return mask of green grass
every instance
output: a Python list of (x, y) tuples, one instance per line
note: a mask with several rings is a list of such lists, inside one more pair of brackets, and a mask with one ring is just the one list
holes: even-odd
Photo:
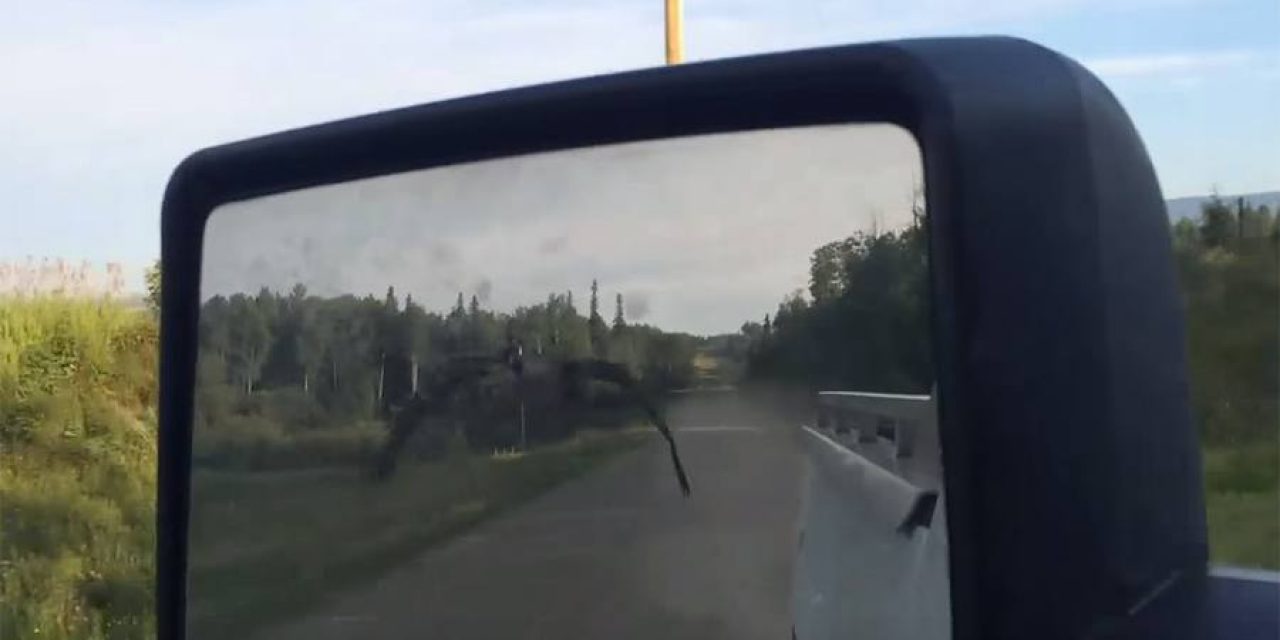
[(155, 328), (152, 316), (109, 302), (50, 297), (34, 299), (0, 298), (0, 638), (137, 638), (152, 635), (155, 467)]
[(1280, 570), (1280, 492), (1273, 491), (1266, 493), (1210, 493), (1207, 498), (1207, 509), (1210, 532), (1210, 555), (1214, 564), (1251, 568)]
[(1241, 567), (1280, 570), (1280, 447), (1273, 443), (1252, 444), (1205, 449), (1204, 464), (1206, 492), (1206, 507), (1210, 538), (1210, 555), (1213, 563)]
[(324, 602), (326, 597), (373, 579), (406, 560), (480, 522), (583, 473), (612, 456), (640, 445), (648, 436), (643, 431), (582, 432), (574, 439), (519, 455), (473, 456), (455, 448), (444, 462), (404, 465), (387, 484), (373, 483), (354, 469), (253, 473), (216, 471), (200, 472), (194, 477), (188, 624), (194, 637), (242, 637), (278, 619), (297, 615)]

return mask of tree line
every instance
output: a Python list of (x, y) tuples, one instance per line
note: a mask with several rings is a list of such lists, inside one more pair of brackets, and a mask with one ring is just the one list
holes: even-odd
[(294, 406), (282, 419), (293, 427), (334, 426), (360, 420), (382, 420), (453, 357), (497, 354), (517, 343), (522, 346), (526, 359), (563, 360), (597, 358), (622, 363), (646, 388), (663, 389), (688, 385), (693, 379), (693, 360), (700, 338), (626, 321), (622, 294), (615, 295), (611, 321), (602, 316), (598, 284), (593, 281), (587, 314), (578, 311), (572, 291), (550, 293), (544, 302), (503, 312), (485, 308), (478, 296), (459, 293), (447, 313), (429, 311), (410, 295), (401, 300), (390, 286), (383, 297), (347, 295), (323, 298), (311, 294), (299, 284), (286, 293), (263, 288), (257, 293), (214, 297), (203, 303), (200, 321), (197, 426), (213, 427), (249, 410), (244, 407), (265, 398)]
[(820, 246), (811, 254), (808, 290), (798, 289), (785, 297), (774, 312), (759, 322), (747, 322), (740, 328), (745, 340), (746, 375), (754, 379), (797, 383), (814, 388), (843, 389), (905, 393), (928, 393), (933, 383), (928, 320), (927, 255), (925, 221), (922, 208), (914, 208), (913, 224), (903, 230), (861, 232)]
[(1211, 444), (1234, 444), (1263, 441), (1274, 445), (1280, 432), (1280, 226), (1279, 214), (1265, 205), (1255, 206), (1240, 198), (1229, 200), (1215, 196), (1205, 203), (1197, 220), (1183, 219), (1173, 225), (1173, 243), (1187, 316), (1189, 369), (1195, 418), (1204, 439)]
[[(695, 379), (694, 357), (700, 350), (749, 380), (792, 383), (812, 388), (841, 388), (927, 394), (934, 382), (929, 340), (926, 227), (924, 208), (916, 206), (910, 227), (886, 232), (859, 232), (816, 248), (810, 257), (808, 287), (791, 292), (763, 320), (745, 322), (738, 333), (702, 338), (626, 322), (621, 295), (615, 296), (613, 318), (606, 320), (595, 281), (586, 314), (577, 311), (572, 292), (550, 293), (545, 302), (502, 313), (485, 309), (477, 297), (459, 294), (447, 313), (429, 312), (408, 296), (401, 302), (390, 288), (385, 296), (319, 298), (299, 286), (285, 294), (269, 291), (210, 299), (202, 310), (201, 382), (232, 387), (242, 396), (283, 389), (295, 389), (334, 416), (375, 417), (441, 362), (455, 355), (498, 352), (514, 336), (532, 356), (559, 359), (595, 357), (624, 363), (651, 388), (689, 387)], [(1274, 433), (1277, 417), (1280, 308), (1280, 222), (1268, 207), (1213, 197), (1203, 206), (1199, 218), (1177, 221), (1171, 229), (1189, 331), (1189, 355), (1195, 420), (1207, 439), (1232, 441)]]
[[(801, 383), (811, 387), (926, 394), (934, 382), (929, 346), (926, 223), (922, 209), (916, 208), (912, 226), (887, 233), (857, 233), (817, 248), (810, 257), (809, 287), (787, 295), (773, 313), (741, 327), (742, 340), (731, 345), (745, 357), (747, 374), (754, 379)], [(1203, 206), (1198, 219), (1182, 219), (1171, 226), (1179, 282), (1186, 312), (1193, 412), (1203, 438), (1210, 444), (1275, 441), (1280, 421), (1280, 217), (1267, 207), (1212, 196)]]

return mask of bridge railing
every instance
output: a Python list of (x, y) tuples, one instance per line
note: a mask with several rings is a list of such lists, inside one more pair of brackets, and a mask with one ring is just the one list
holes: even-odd
[(942, 637), (949, 631), (951, 622), (948, 574), (949, 545), (935, 403), (932, 395), (907, 395), (849, 391), (823, 391), (811, 400), (809, 416), (818, 422), (800, 425), (809, 467), (804, 524), (796, 566), (794, 608), (797, 634), (833, 637), (847, 634), (850, 629), (880, 631), (894, 637)]
[(922, 438), (933, 436), (936, 431), (936, 409), (931, 395), (890, 394), (855, 391), (820, 391), (818, 395), (818, 425), (820, 429), (833, 431), (838, 434), (855, 433), (859, 443), (868, 444), (882, 439), (892, 443), (895, 457), (901, 459), (915, 456)]
[(878, 509), (888, 522), (905, 532), (921, 526), (930, 527), (942, 487), (941, 458), (938, 440), (935, 402), (932, 395), (891, 394), (855, 391), (822, 391), (817, 396), (816, 427), (809, 435), (811, 458), (836, 487), (843, 487), (844, 494)]

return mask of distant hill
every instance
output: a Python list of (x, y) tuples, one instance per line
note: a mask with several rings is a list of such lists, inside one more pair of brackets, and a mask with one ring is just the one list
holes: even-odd
[[(1170, 219), (1175, 221), (1186, 218), (1197, 219), (1200, 213), (1202, 204), (1208, 201), (1212, 196), (1205, 195), (1178, 198), (1165, 201)], [(1219, 195), (1222, 199), (1233, 202), (1239, 197), (1243, 197), (1247, 204), (1255, 206), (1267, 205), (1272, 211), (1276, 211), (1280, 206), (1280, 190), (1247, 194)]]

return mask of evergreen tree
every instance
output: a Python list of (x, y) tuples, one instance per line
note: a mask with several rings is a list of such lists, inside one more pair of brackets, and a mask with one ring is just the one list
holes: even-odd
[(460, 290), (457, 295), (456, 301), (450, 316), (460, 317), (465, 313), (464, 300), (463, 294)]
[(615, 302), (615, 313), (612, 326), (615, 332), (621, 331), (626, 325), (624, 314), (623, 295), (617, 292)]
[(587, 327), (591, 353), (598, 358), (606, 357), (608, 349), (607, 341), (608, 337), (607, 327), (599, 313), (598, 283), (594, 278), (591, 285), (591, 294), (589, 306), (589, 314)]

